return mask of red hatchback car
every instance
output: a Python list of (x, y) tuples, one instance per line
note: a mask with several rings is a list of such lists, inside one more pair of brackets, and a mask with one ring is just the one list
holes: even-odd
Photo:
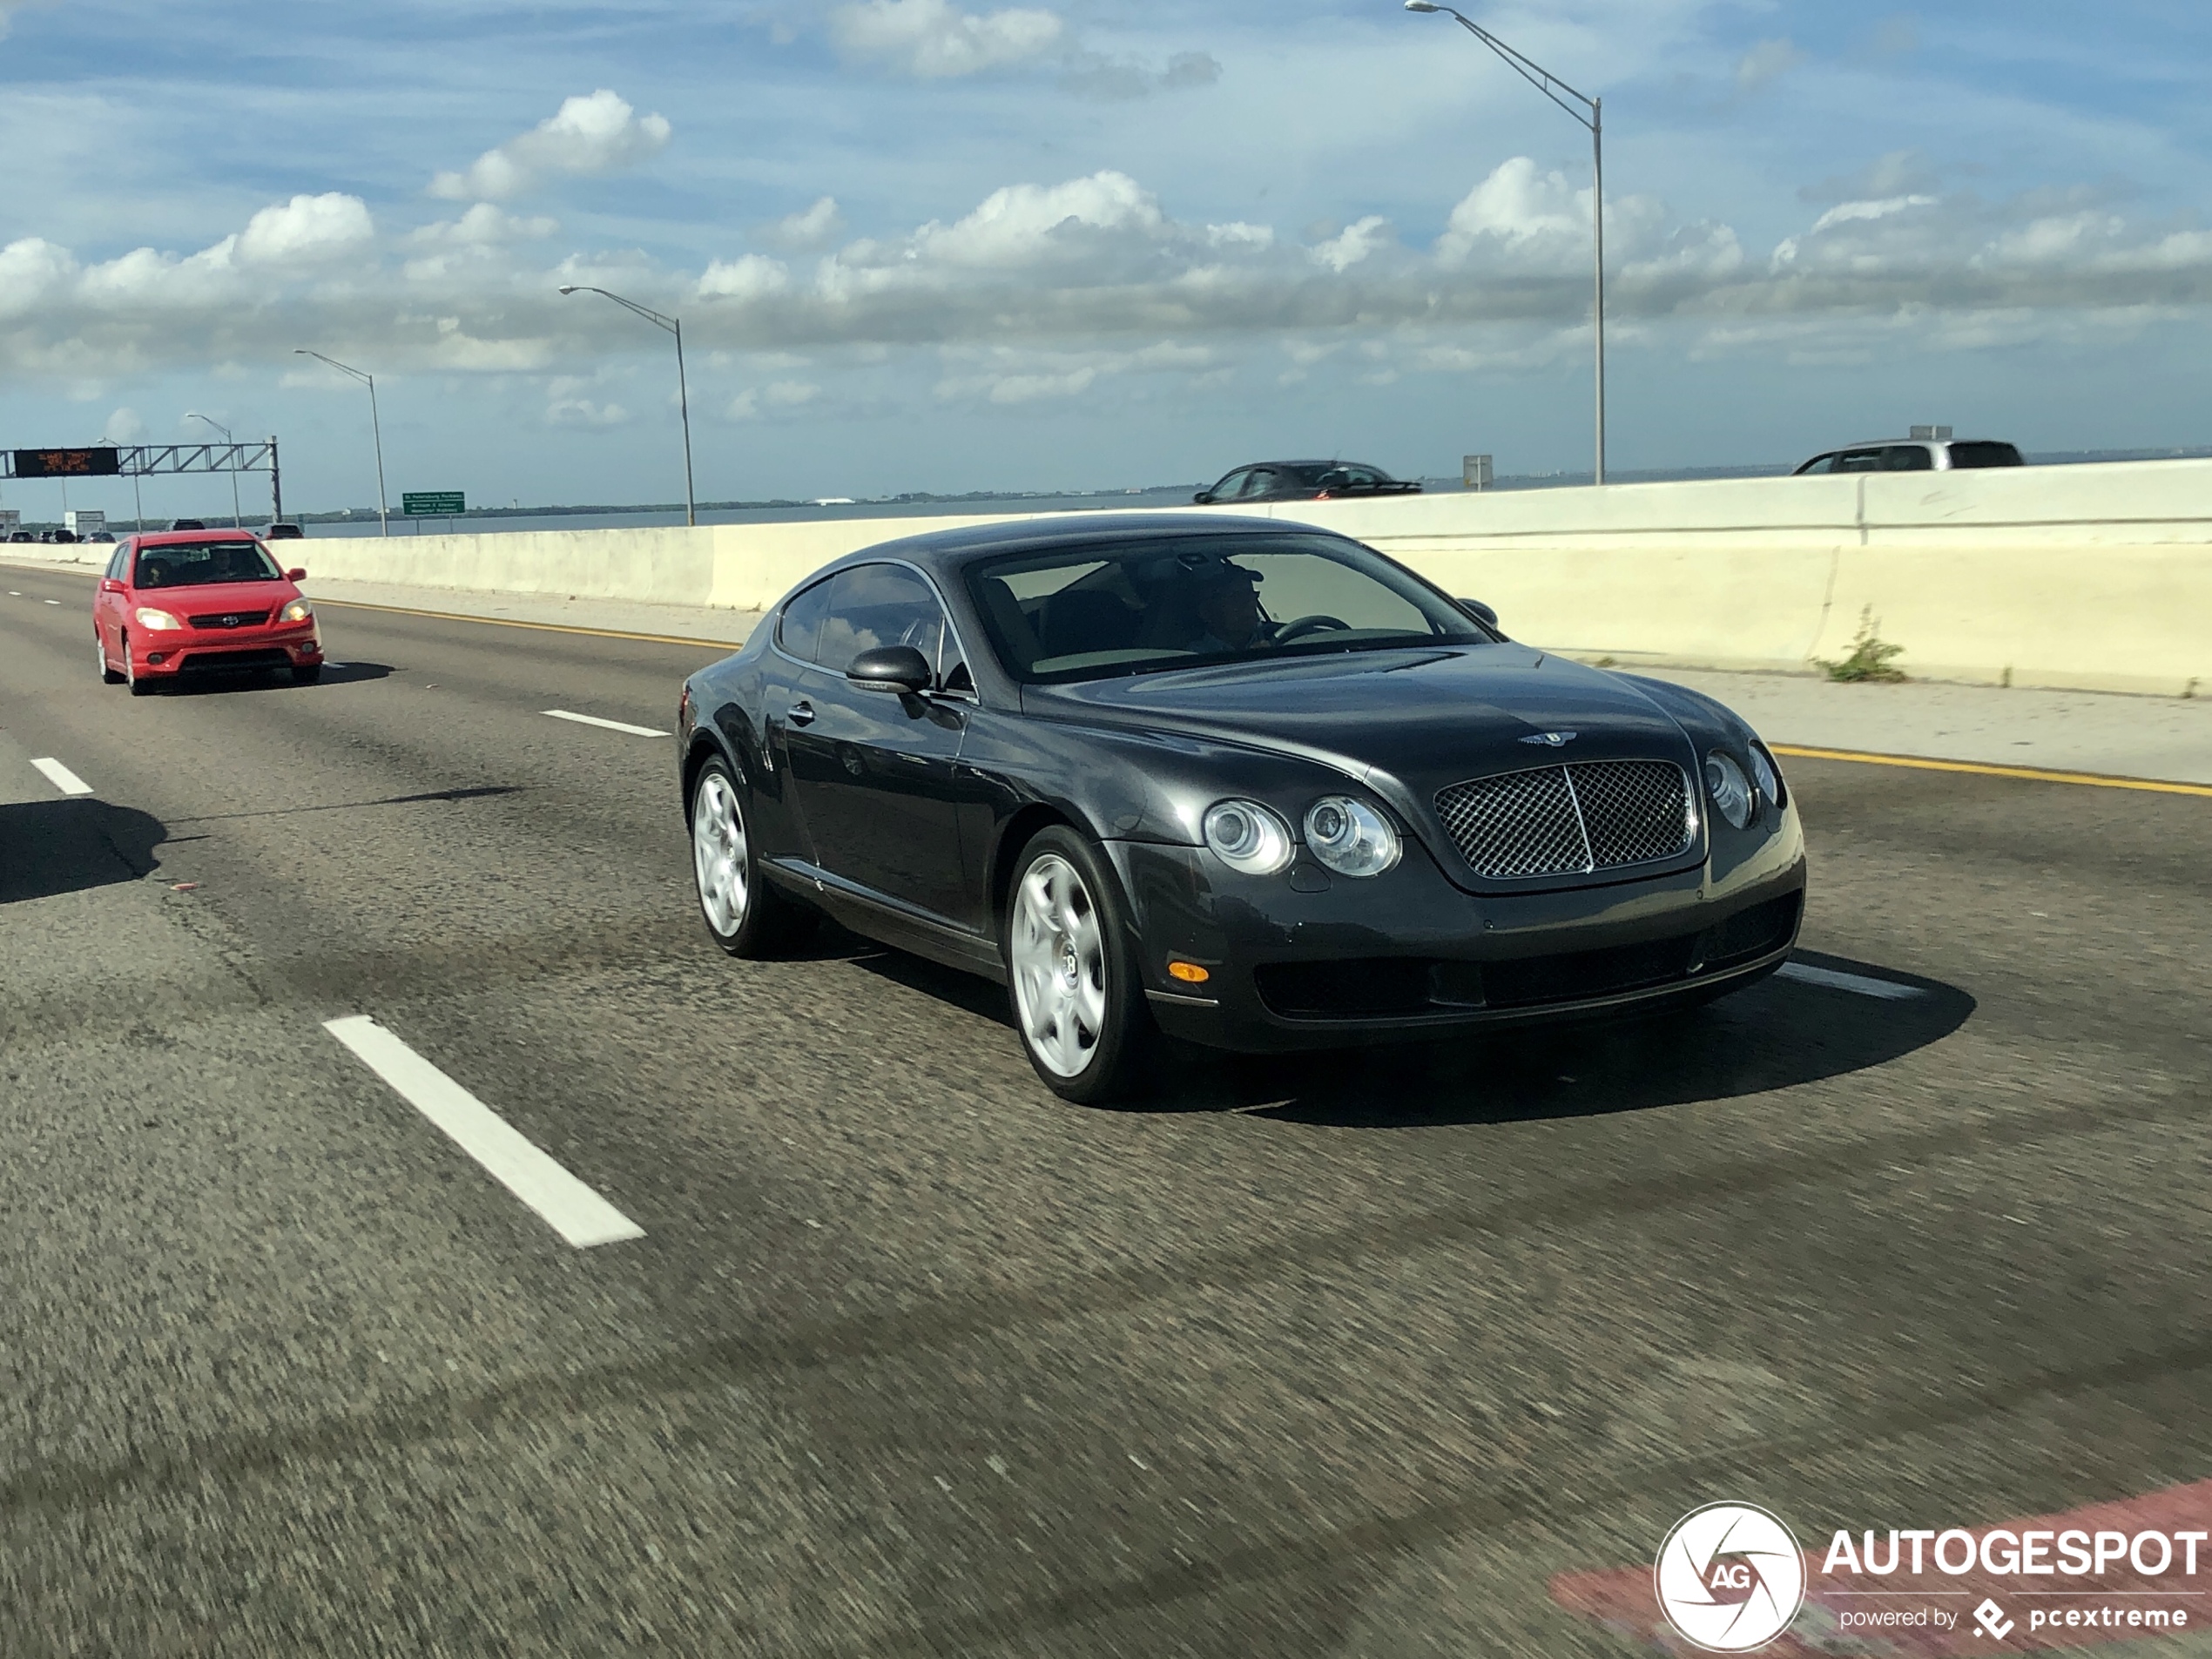
[(295, 584), (307, 574), (304, 569), (284, 570), (252, 533), (233, 529), (138, 534), (120, 542), (95, 595), (93, 617), (101, 677), (109, 684), (128, 682), (136, 695), (188, 674), (288, 670), (294, 681), (312, 684), (321, 673), (323, 657), (313, 610)]

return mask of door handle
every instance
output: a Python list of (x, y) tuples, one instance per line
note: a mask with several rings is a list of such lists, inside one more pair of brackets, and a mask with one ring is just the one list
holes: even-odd
[(788, 712), (788, 718), (792, 725), (804, 726), (812, 724), (817, 716), (812, 704), (802, 699), (792, 706)]

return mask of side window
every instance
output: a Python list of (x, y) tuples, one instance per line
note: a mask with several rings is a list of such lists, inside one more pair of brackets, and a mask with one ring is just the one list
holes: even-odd
[(1883, 469), (1883, 451), (1878, 448), (1841, 452), (1836, 458), (1834, 470), (1839, 473), (1858, 473), (1878, 471)]
[(1832, 453), (1817, 457), (1797, 469), (1797, 475), (1811, 475), (1831, 474), (1834, 470), (1837, 458)]
[(1249, 482), (1251, 475), (1249, 469), (1238, 469), (1226, 475), (1211, 492), (1217, 502), (1234, 499), (1243, 492)]
[(833, 580), (819, 583), (801, 592), (786, 604), (778, 624), (777, 643), (784, 651), (803, 661), (814, 662), (823, 623), (828, 610)]
[(1254, 468), (1247, 474), (1245, 485), (1239, 494), (1240, 499), (1259, 499), (1273, 492), (1277, 486), (1277, 474), (1271, 469)]
[(120, 580), (127, 564), (131, 550), (131, 543), (125, 543), (119, 546), (111, 560), (105, 573), (106, 579)]
[(1892, 447), (1885, 452), (1885, 470), (1915, 471), (1933, 469), (1932, 459), (1927, 448), (1916, 443)]
[(815, 658), (825, 669), (841, 674), (859, 653), (881, 646), (908, 645), (919, 650), (937, 672), (944, 672), (948, 633), (945, 615), (934, 590), (916, 572), (900, 566), (873, 563), (853, 567), (833, 578), (829, 604)]

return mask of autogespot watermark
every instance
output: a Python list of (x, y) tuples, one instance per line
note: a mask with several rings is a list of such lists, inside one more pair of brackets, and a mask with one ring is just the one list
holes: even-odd
[(1653, 1569), (1656, 1595), (1669, 1622), (1684, 1639), (1710, 1652), (1748, 1652), (1766, 1646), (1788, 1629), (1803, 1604), (1805, 1589), (1804, 1558), (1788, 1527), (1766, 1510), (1742, 1504), (1715, 1503), (1692, 1512), (1677, 1522), (1662, 1544)]
[[(1779, 1517), (1754, 1505), (1725, 1502), (1706, 1505), (1678, 1521), (1661, 1545), (1650, 1581), (1671, 1635), (1703, 1651), (1745, 1654), (1781, 1644), (1787, 1652), (1827, 1651), (1838, 1638), (1915, 1640), (1914, 1652), (1948, 1654), (2140, 1639), (2200, 1627), (2207, 1617), (2200, 1566), (2212, 1567), (2212, 1529), (2100, 1527), (2094, 1521), (2130, 1519), (2124, 1505), (1997, 1527), (1834, 1531), (1817, 1568)], [(1607, 1575), (1591, 1575), (1555, 1584), (1554, 1595), (1618, 1624), (1605, 1610)]]

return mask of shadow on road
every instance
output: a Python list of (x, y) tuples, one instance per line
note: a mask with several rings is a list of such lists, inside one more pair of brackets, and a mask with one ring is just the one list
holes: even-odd
[(177, 697), (218, 695), (250, 691), (310, 691), (332, 686), (384, 679), (395, 671), (389, 664), (351, 661), (341, 664), (327, 664), (321, 676), (312, 686), (293, 682), (286, 670), (262, 670), (240, 672), (197, 673), (158, 685), (156, 695)]
[[(1180, 1044), (1170, 1045), (1158, 1091), (1123, 1109), (1163, 1112), (1231, 1111), (1308, 1124), (1372, 1129), (1417, 1128), (1602, 1115), (1748, 1096), (1878, 1068), (1946, 1037), (1972, 1017), (1975, 1001), (1959, 988), (1843, 958), (1800, 951), (1793, 960), (1836, 973), (1885, 981), (1911, 994), (1890, 999), (1773, 977), (1703, 1008), (1630, 1021), (1528, 1028), (1435, 1041), (1277, 1056), (1238, 1055)], [(1004, 988), (826, 925), (806, 957), (845, 961), (1007, 1028), (1007, 1042), (1015, 1044)]]
[(139, 880), (159, 867), (154, 851), (169, 838), (165, 824), (145, 813), (86, 798), (0, 805), (0, 904), (18, 902)]

